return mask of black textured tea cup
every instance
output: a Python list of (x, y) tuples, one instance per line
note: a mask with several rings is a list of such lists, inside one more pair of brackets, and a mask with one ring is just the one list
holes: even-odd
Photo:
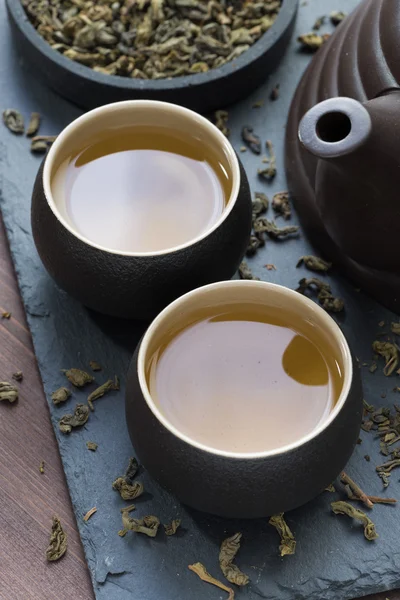
[[(128, 373), (126, 391), (126, 419), (132, 442), (139, 458), (151, 475), (185, 504), (203, 511), (230, 518), (259, 518), (290, 510), (306, 503), (320, 493), (338, 476), (350, 457), (358, 438), (362, 414), (362, 387), (358, 368), (354, 367), (352, 356), (345, 338), (337, 324), (321, 307), (302, 295), (279, 285), (255, 281), (228, 281), (208, 285), (190, 292), (176, 300), (162, 311), (148, 328), (135, 352)], [(151, 397), (146, 377), (146, 369), (163, 336), (183, 324), (192, 311), (214, 306), (220, 309), (235, 302), (255, 304), (289, 309), (300, 320), (304, 320), (321, 329), (329, 340), (343, 376), (343, 385), (339, 398), (331, 411), (315, 429), (302, 438), (279, 449), (251, 453), (229, 452), (209, 447), (183, 433), (168, 420)], [(284, 417), (277, 427), (284, 427)]]
[[(32, 227), (35, 244), (44, 266), (58, 285), (85, 305), (101, 313), (123, 318), (151, 319), (171, 301), (192, 289), (209, 283), (232, 278), (245, 252), (251, 232), (251, 195), (245, 172), (228, 140), (216, 127), (203, 117), (187, 109), (168, 103), (142, 100), (114, 103), (93, 110), (81, 116), (64, 129), (53, 144), (37, 175), (32, 198)], [(75, 228), (63, 207), (57, 204), (52, 194), (51, 181), (62, 159), (68, 155), (68, 148), (79, 142), (82, 146), (96, 133), (112, 128), (147, 124), (165, 126), (181, 133), (189, 132), (199, 140), (211, 144), (229, 174), (232, 185), (230, 196), (218, 220), (194, 239), (179, 246), (156, 252), (128, 252), (102, 246), (87, 239)]]

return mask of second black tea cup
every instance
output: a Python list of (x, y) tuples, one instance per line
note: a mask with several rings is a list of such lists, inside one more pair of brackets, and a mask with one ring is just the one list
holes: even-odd
[[(251, 196), (245, 172), (232, 146), (223, 134), (205, 118), (189, 110), (173, 104), (145, 100), (123, 102), (106, 105), (86, 113), (67, 126), (59, 135), (42, 164), (35, 182), (32, 199), (32, 227), (35, 244), (46, 269), (59, 286), (88, 307), (105, 314), (123, 318), (150, 319), (174, 299), (194, 288), (210, 283), (231, 278), (237, 269), (247, 247), (251, 229)], [(193, 239), (174, 247), (156, 251), (132, 252), (104, 246), (89, 239), (77, 229), (65, 208), (55, 197), (52, 188), (54, 177), (61, 164), (71, 153), (71, 148), (78, 144), (82, 148), (89, 144), (94, 133), (133, 127), (137, 125), (159, 126), (189, 137), (197, 143), (211, 146), (230, 179), (230, 192), (219, 218)], [(110, 197), (110, 217), (114, 200)]]

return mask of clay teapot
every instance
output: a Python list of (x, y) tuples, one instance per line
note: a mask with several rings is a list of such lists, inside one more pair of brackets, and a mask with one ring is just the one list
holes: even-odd
[(362, 104), (356, 100), (344, 97), (331, 98), (317, 104), (304, 115), (299, 126), (299, 139), (304, 148), (318, 158), (314, 185), (316, 206), (327, 232), (341, 251), (362, 266), (391, 272), (400, 272), (400, 255), (397, 251), (397, 242), (400, 235), (400, 90), (389, 92)]

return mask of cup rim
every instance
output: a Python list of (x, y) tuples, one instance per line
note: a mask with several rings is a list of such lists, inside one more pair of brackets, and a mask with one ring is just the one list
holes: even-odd
[[(75, 237), (79, 239), (84, 243), (101, 251), (117, 255), (139, 257), (161, 256), (173, 253), (192, 246), (206, 238), (222, 225), (232, 211), (237, 202), (240, 186), (240, 170), (238, 158), (233, 147), (227, 138), (216, 126), (201, 115), (187, 108), (169, 102), (150, 100), (128, 100), (104, 105), (89, 111), (74, 120), (62, 130), (52, 145), (45, 159), (42, 176), (42, 180), (45, 198), (49, 207), (59, 222)], [(218, 137), (220, 142), (228, 157), (232, 171), (232, 189), (226, 205), (219, 218), (213, 225), (194, 238), (180, 245), (156, 251), (137, 252), (118, 250), (104, 246), (90, 240), (75, 229), (71, 225), (62, 215), (57, 207), (52, 194), (50, 182), (50, 177), (55, 158), (65, 139), (73, 130), (78, 130), (81, 125), (96, 118), (100, 114), (115, 111), (129, 106), (133, 109), (149, 107), (149, 110), (162, 110), (188, 117), (213, 135)]]
[[(185, 294), (174, 301), (161, 311), (146, 330), (139, 347), (137, 361), (137, 374), (142, 394), (149, 408), (157, 420), (172, 434), (184, 442), (198, 449), (211, 454), (233, 459), (248, 460), (261, 459), (287, 453), (304, 445), (319, 435), (328, 428), (342, 410), (348, 398), (353, 379), (353, 363), (350, 349), (343, 333), (338, 325), (328, 313), (308, 297), (286, 287), (268, 282), (249, 280), (230, 280), (211, 284), (197, 288)], [(213, 448), (195, 440), (181, 432), (165, 417), (152, 399), (146, 380), (145, 369), (145, 357), (151, 338), (162, 321), (166, 320), (172, 311), (198, 294), (225, 287), (225, 288), (246, 287), (256, 289), (274, 290), (302, 305), (307, 309), (317, 313), (331, 333), (336, 337), (342, 353), (344, 374), (342, 390), (334, 407), (327, 418), (308, 434), (290, 444), (272, 450), (253, 452), (232, 452)]]

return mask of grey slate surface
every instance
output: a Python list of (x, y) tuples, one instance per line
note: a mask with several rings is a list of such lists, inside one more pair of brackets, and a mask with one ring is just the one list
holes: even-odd
[[(200, 560), (214, 576), (220, 576), (217, 558), (220, 540), (236, 531), (243, 531), (243, 544), (237, 563), (252, 579), (248, 588), (237, 592), (237, 598), (280, 600), (343, 600), (400, 586), (400, 523), (397, 507), (377, 506), (372, 513), (380, 538), (372, 543), (366, 541), (359, 526), (345, 517), (332, 516), (329, 503), (339, 495), (325, 493), (306, 506), (287, 515), (287, 520), (298, 541), (296, 555), (281, 559), (278, 555), (278, 536), (266, 521), (233, 522), (198, 513), (182, 506), (144, 473), (140, 477), (146, 488), (146, 495), (138, 501), (136, 515), (157, 514), (163, 522), (179, 516), (184, 524), (176, 537), (168, 538), (162, 533), (154, 540), (139, 535), (120, 538), (117, 533), (121, 526), (120, 508), (124, 503), (111, 488), (112, 480), (122, 473), (132, 452), (124, 418), (124, 376), (133, 350), (144, 328), (143, 324), (122, 322), (94, 314), (77, 303), (56, 287), (44, 271), (33, 244), (30, 226), (30, 194), (40, 159), (29, 154), (27, 138), (15, 136), (0, 128), (0, 202), (46, 394), (63, 384), (62, 368), (87, 366), (89, 360), (98, 360), (105, 369), (96, 376), (99, 383), (116, 373), (121, 376), (122, 390), (98, 401), (95, 412), (83, 429), (66, 436), (59, 433), (57, 423), (60, 416), (86, 397), (86, 392), (76, 392), (63, 408), (49, 406), (96, 595), (99, 600), (170, 600), (185, 598), (217, 600), (226, 594), (200, 581), (186, 566)], [(274, 141), (280, 171), (272, 184), (257, 181), (256, 170), (261, 160), (249, 152), (241, 155), (253, 189), (271, 194), (285, 188), (282, 145), (287, 111), (295, 87), (310, 58), (298, 52), (294, 41), (279, 69), (254, 96), (230, 110), (231, 142), (239, 149), (241, 124), (251, 124), (261, 135)], [(1, 107), (18, 107), (27, 117), (32, 110), (39, 110), (43, 116), (42, 134), (56, 134), (81, 112), (43, 87), (20, 61), (11, 44), (8, 24), (3, 2), (0, 9), (0, 61)], [(397, 318), (334, 273), (328, 278), (337, 294), (346, 298), (346, 313), (340, 323), (361, 363), (371, 359), (371, 345), (382, 319), (388, 322)], [(258, 277), (294, 288), (306, 271), (295, 267), (298, 257), (312, 251), (303, 235), (298, 239), (279, 243), (269, 242), (250, 263)], [(375, 465), (383, 462), (372, 434), (361, 433), (363, 443), (357, 447), (346, 470), (371, 494), (382, 494), (381, 483), (375, 473)], [(358, 0), (309, 0), (307, 5), (300, 7), (297, 34), (309, 31), (316, 17), (335, 9), (350, 10)], [(366, 400), (375, 404), (395, 402), (394, 379), (385, 379), (380, 370), (373, 375), (362, 368)], [(281, 99), (273, 104), (268, 99), (269, 91), (278, 81), (281, 86)], [(395, 471), (387, 494), (400, 497), (399, 479)], [(93, 505), (99, 509), (87, 524), (81, 518)], [(88, 452), (84, 443), (90, 439), (100, 444), (96, 453)], [(253, 101), (267, 98), (263, 109), (251, 109)], [(277, 271), (266, 271), (264, 263), (275, 263)], [(362, 457), (371, 454), (370, 464)], [(379, 396), (387, 391), (386, 401)]]

